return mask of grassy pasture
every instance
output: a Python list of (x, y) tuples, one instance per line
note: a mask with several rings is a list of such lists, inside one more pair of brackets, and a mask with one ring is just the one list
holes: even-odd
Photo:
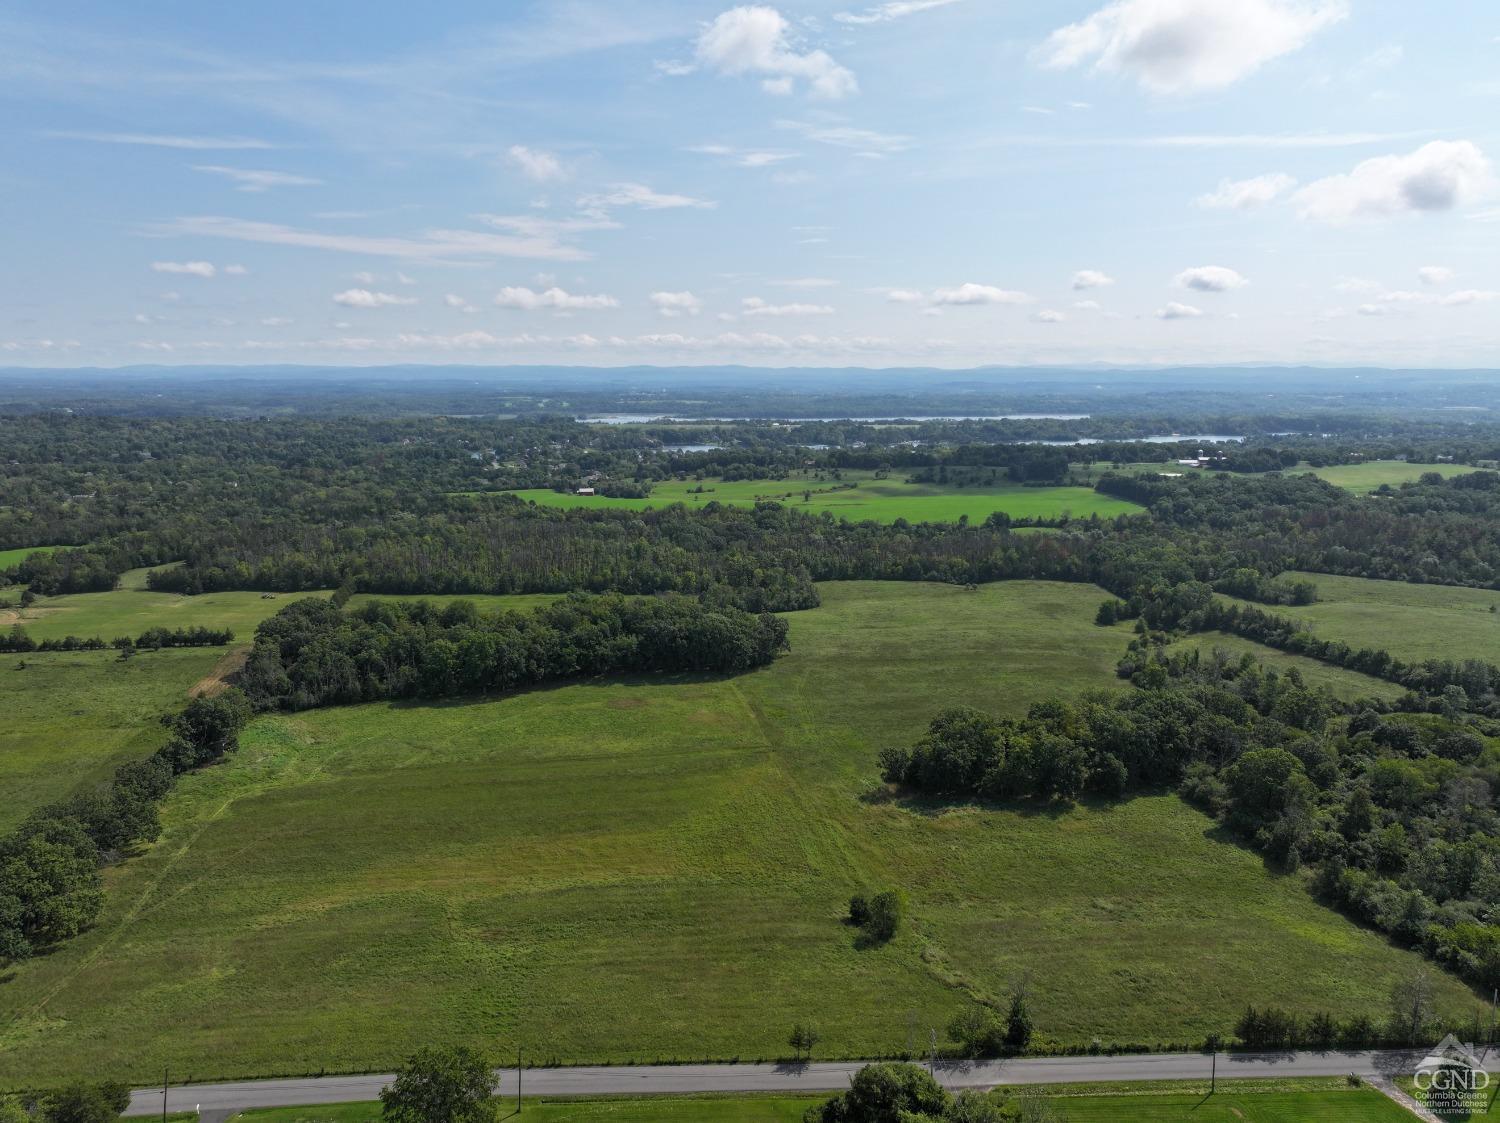
[(1200, 1123), (1305, 1123), (1314, 1119), (1321, 1123), (1410, 1123), (1411, 1114), (1371, 1087), (1322, 1091), (1292, 1092), (1244, 1090), (1218, 1093), (1210, 1097), (1200, 1093), (1152, 1093), (1136, 1095), (1057, 1097), (1056, 1106), (1066, 1123), (1161, 1123), (1178, 1120)]
[(1273, 613), (1308, 622), (1319, 637), (1341, 640), (1355, 647), (1383, 648), (1406, 660), (1477, 658), (1500, 662), (1500, 591), (1296, 572), (1290, 577), (1312, 581), (1317, 586), (1319, 600), (1310, 606), (1275, 606)]
[[(1117, 684), (1111, 671), (1129, 633), (1091, 624), (1101, 591), (1085, 586), (1015, 581), (970, 592), (944, 585), (853, 583), (824, 586), (824, 608), (791, 616), (793, 652), (769, 668), (734, 679), (656, 679), (570, 685), (488, 702), (353, 707), (258, 719), (235, 759), (185, 779), (163, 810), (164, 836), (144, 855), (109, 872), (106, 911), (94, 932), (0, 980), (0, 1083), (87, 1071), (148, 1080), (167, 1065), (179, 1080), (303, 1071), (380, 1070), (431, 1039), (502, 1049), (524, 1039), (530, 1057), (558, 1062), (781, 1057), (792, 1022), (811, 1021), (823, 1033), (822, 1055), (875, 1055), (920, 1046), (973, 998), (1000, 995), (1019, 971), (1031, 971), (1040, 1032), (1064, 1041), (1192, 1039), (1229, 1028), (1247, 1000), (1299, 1010), (1382, 1013), (1391, 980), (1417, 960), (1314, 903), (1299, 876), (1278, 876), (1174, 796), (1144, 796), (1113, 805), (1009, 810), (898, 805), (875, 782), (875, 751), (914, 738), (938, 709), (961, 701), (1016, 715), (1037, 699)], [(850, 892), (894, 886), (911, 894), (911, 923), (889, 946), (865, 948), (840, 920)], [(1471, 996), (1444, 977), (1440, 1004), (1467, 1011)]]
[(1424, 464), (1393, 460), (1378, 460), (1362, 463), (1313, 468), (1304, 465), (1289, 470), (1288, 475), (1307, 471), (1337, 486), (1358, 494), (1364, 494), (1375, 490), (1383, 484), (1399, 487), (1403, 483), (1417, 481), (1423, 473), (1435, 472), (1447, 478), (1480, 470), (1466, 465), (1448, 463), (1438, 464)]
[(5, 571), (19, 564), (32, 554), (41, 553), (48, 553), (63, 547), (53, 546), (41, 546), (26, 548), (0, 550), (0, 571)]
[[(209, 673), (223, 653), (221, 649), (172, 649), (120, 660), (115, 652), (56, 652), (0, 656), (0, 702), (3, 706), (0, 741), (0, 831), (8, 830), (36, 807), (66, 795), (85, 782), (103, 779), (121, 762), (149, 755), (163, 739), (158, 717), (181, 708), (190, 686)], [(0, 1008), (4, 1007), (4, 988), (0, 985)]]
[[(270, 599), (255, 591), (212, 592), (189, 596), (148, 590), (144, 582), (145, 569), (124, 574), (120, 587), (110, 592), (71, 594), (39, 599), (28, 609), (0, 610), (0, 623), (7, 627), (18, 622), (35, 639), (101, 636), (109, 640), (121, 635), (134, 636), (151, 627), (230, 627), (235, 633), (236, 643), (249, 643), (258, 624), (299, 598), (330, 596), (330, 591), (279, 593)], [(457, 600), (472, 600), (482, 611), (514, 610), (525, 611), (554, 601), (562, 594), (446, 596), (360, 594), (350, 599), (353, 607), (372, 600), (426, 600), (442, 606)]]
[[(817, 514), (827, 510), (840, 518), (890, 523), (902, 517), (912, 522), (957, 522), (962, 515), (977, 524), (998, 510), (1016, 517), (1110, 517), (1140, 511), (1139, 506), (1080, 487), (1031, 488), (1009, 483), (959, 488), (951, 485), (909, 484), (899, 471), (886, 480), (877, 480), (873, 471), (845, 470), (840, 481), (823, 472), (795, 474), (785, 480), (735, 481), (669, 481), (657, 483), (648, 499), (616, 499), (560, 493), (545, 489), (522, 490), (513, 494), (540, 504), (567, 508), (614, 507), (639, 510), (679, 503), (698, 508), (714, 501), (728, 505), (753, 506), (758, 499), (772, 499), (797, 510)], [(857, 488), (840, 488), (840, 484), (857, 483)]]
[(1268, 667), (1284, 673), (1294, 667), (1309, 686), (1324, 688), (1338, 698), (1348, 701), (1376, 698), (1394, 701), (1405, 693), (1403, 688), (1384, 680), (1324, 663), (1314, 659), (1284, 652), (1229, 633), (1213, 632), (1188, 636), (1168, 648), (1170, 654), (1197, 649), (1207, 658), (1215, 649), (1223, 650), (1236, 659), (1247, 653)]

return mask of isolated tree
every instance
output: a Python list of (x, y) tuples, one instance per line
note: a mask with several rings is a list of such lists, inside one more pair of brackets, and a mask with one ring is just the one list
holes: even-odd
[(810, 1058), (812, 1050), (821, 1039), (820, 1033), (814, 1028), (800, 1023), (795, 1024), (789, 1037), (788, 1042), (794, 1050), (797, 1057), (805, 1054)]
[(869, 916), (865, 927), (870, 936), (877, 941), (886, 942), (893, 938), (898, 931), (906, 911), (906, 896), (901, 890), (888, 890), (873, 897), (869, 903)]
[(900, 1123), (911, 1115), (943, 1118), (953, 1099), (924, 1067), (907, 1063), (888, 1062), (866, 1065), (852, 1077), (847, 1091), (809, 1110), (804, 1117), (807, 1123)]
[(491, 1064), (479, 1053), (465, 1046), (425, 1048), (412, 1055), (391, 1086), (381, 1092), (382, 1118), (390, 1123), (492, 1123), (496, 1114), (493, 1101), (494, 1077)]
[(1010, 1008), (1006, 1019), (1005, 1046), (1007, 1053), (1018, 1054), (1024, 1052), (1031, 1040), (1034, 1028), (1028, 1002), (1029, 986), (1029, 979), (1024, 975), (1013, 984)]
[(90, 1083), (79, 1081), (49, 1094), (42, 1099), (43, 1116), (48, 1123), (114, 1123), (130, 1104), (129, 1086), (116, 1082)]
[(1397, 979), (1391, 989), (1391, 1008), (1392, 1026), (1396, 1034), (1411, 1044), (1416, 1044), (1433, 1014), (1433, 988), (1431, 974), (1425, 966), (1418, 966), (1408, 974)]

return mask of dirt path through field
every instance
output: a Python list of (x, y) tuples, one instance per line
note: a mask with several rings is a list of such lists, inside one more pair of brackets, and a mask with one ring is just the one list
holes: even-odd
[(250, 649), (250, 645), (241, 645), (226, 652), (216, 663), (208, 675), (197, 681), (188, 691), (191, 698), (215, 696), (228, 687), (230, 678), (244, 668)]

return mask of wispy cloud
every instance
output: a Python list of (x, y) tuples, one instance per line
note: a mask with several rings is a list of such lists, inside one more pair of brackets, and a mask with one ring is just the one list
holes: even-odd
[(267, 150), (276, 147), (269, 142), (253, 138), (196, 136), (117, 132), (100, 132), (52, 130), (41, 133), (45, 137), (111, 144), (144, 146), (197, 151)]
[(317, 186), (324, 182), (320, 179), (276, 171), (243, 169), (219, 165), (194, 165), (194, 171), (220, 176), (235, 183), (240, 191), (252, 193), (261, 193), (277, 187), (290, 186)]
[(904, 151), (912, 146), (912, 138), (901, 134), (890, 134), (851, 126), (785, 119), (774, 122), (778, 128), (797, 132), (809, 140), (819, 143), (852, 150), (863, 154), (884, 156)]
[(584, 261), (593, 256), (581, 248), (560, 242), (556, 237), (539, 234), (519, 236), (462, 230), (432, 229), (415, 238), (331, 233), (302, 229), (280, 224), (214, 216), (186, 217), (144, 228), (150, 235), (207, 237), (390, 258), (439, 262), (480, 259), (515, 258), (560, 261)]
[(866, 25), (888, 22), (922, 12), (951, 5), (960, 0), (890, 0), (858, 12), (839, 12), (832, 17), (839, 22), (850, 25)]
[(618, 183), (612, 185), (604, 192), (581, 197), (578, 201), (579, 208), (593, 211), (622, 207), (634, 207), (647, 210), (657, 210), (686, 208), (711, 209), (717, 206), (715, 202), (704, 200), (681, 194), (659, 192), (646, 185), (635, 183)]

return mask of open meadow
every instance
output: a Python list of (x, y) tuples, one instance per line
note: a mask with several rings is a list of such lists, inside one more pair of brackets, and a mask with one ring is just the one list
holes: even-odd
[(61, 547), (51, 546), (34, 547), (0, 550), (0, 571), (4, 571), (18, 565), (30, 555), (38, 553), (49, 553)]
[(1288, 579), (1311, 581), (1318, 589), (1318, 601), (1307, 606), (1276, 606), (1273, 613), (1307, 623), (1320, 638), (1340, 640), (1354, 647), (1382, 648), (1405, 660), (1478, 658), (1493, 662), (1500, 661), (1500, 591), (1296, 572), (1287, 574)]
[[(525, 1048), (539, 1062), (781, 1057), (793, 1021), (815, 1023), (824, 1055), (880, 1055), (918, 1047), (975, 998), (992, 999), (1029, 971), (1040, 1036), (1067, 1042), (1192, 1040), (1230, 1029), (1246, 1002), (1276, 1002), (1296, 1011), (1381, 1014), (1391, 982), (1418, 960), (1314, 902), (1300, 875), (1280, 876), (1173, 795), (1140, 796), (1117, 804), (1005, 809), (893, 802), (875, 779), (878, 749), (912, 741), (941, 707), (966, 702), (1015, 716), (1037, 699), (1119, 687), (1112, 670), (1130, 632), (1091, 623), (1102, 592), (1089, 586), (1017, 581), (980, 587), (854, 582), (822, 586), (824, 607), (790, 616), (792, 654), (740, 678), (657, 678), (576, 684), (489, 701), (347, 707), (257, 719), (233, 759), (184, 779), (163, 808), (164, 835), (142, 855), (107, 872), (107, 906), (96, 928), (53, 954), (0, 975), (0, 1081), (55, 1079), (80, 1070), (148, 1080), (169, 1065), (176, 1079), (383, 1068), (430, 1040)], [(911, 920), (890, 944), (868, 948), (841, 919), (850, 893), (896, 886), (911, 895)], [(1467, 1014), (1473, 998), (1446, 975), (1437, 982), (1441, 1006)]]
[(844, 470), (837, 479), (827, 472), (805, 472), (780, 480), (725, 481), (719, 480), (658, 481), (646, 499), (618, 499), (534, 489), (512, 493), (539, 504), (568, 508), (617, 507), (637, 510), (682, 503), (694, 509), (712, 502), (749, 507), (761, 499), (771, 499), (798, 510), (815, 514), (827, 511), (843, 519), (891, 523), (903, 518), (910, 522), (955, 522), (966, 515), (970, 522), (981, 522), (994, 512), (1004, 512), (1016, 518), (1109, 517), (1141, 511), (1137, 505), (1080, 487), (1028, 487), (1008, 482), (964, 487), (907, 482), (904, 472), (893, 472), (889, 479), (876, 479), (873, 471)]
[(1398, 487), (1404, 483), (1417, 481), (1423, 474), (1434, 473), (1447, 478), (1480, 470), (1470, 466), (1451, 463), (1414, 463), (1397, 460), (1375, 460), (1362, 463), (1313, 468), (1303, 465), (1289, 470), (1288, 474), (1308, 471), (1332, 484), (1358, 494), (1370, 493), (1383, 485)]

